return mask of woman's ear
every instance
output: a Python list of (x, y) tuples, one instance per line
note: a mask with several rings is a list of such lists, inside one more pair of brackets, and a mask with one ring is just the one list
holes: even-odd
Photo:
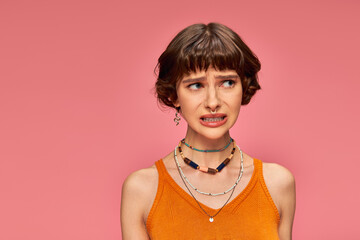
[(178, 99), (174, 101), (172, 101), (173, 105), (177, 108), (181, 106), (180, 105)]

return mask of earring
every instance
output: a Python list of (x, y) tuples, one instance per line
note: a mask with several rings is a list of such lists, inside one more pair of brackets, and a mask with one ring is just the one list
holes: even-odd
[(174, 122), (176, 123), (176, 126), (180, 124), (179, 123), (181, 119), (179, 115), (179, 111), (178, 108), (175, 114)]

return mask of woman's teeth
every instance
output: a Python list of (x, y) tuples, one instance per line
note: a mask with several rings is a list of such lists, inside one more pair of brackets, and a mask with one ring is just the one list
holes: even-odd
[(222, 121), (225, 117), (220, 117), (216, 118), (203, 118), (203, 121), (208, 122)]

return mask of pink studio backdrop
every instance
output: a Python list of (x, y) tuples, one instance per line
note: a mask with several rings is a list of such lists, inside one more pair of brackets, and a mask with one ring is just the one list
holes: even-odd
[(277, 162), (291, 170), (295, 176), (297, 185), (297, 208), (294, 225), (294, 239), (318, 240), (359, 239), (359, 159), (359, 69), (358, 64), (360, 35), (358, 29), (360, 4), (356, 1), (204, 1), (99, 1), (19, 1), (1, 0), (0, 5), (0, 240), (47, 239), (63, 239), (110, 240), (121, 239), (119, 214), (122, 182), (131, 171), (148, 166), (171, 151), (180, 138), (184, 136), (186, 127), (183, 121), (177, 128), (173, 124), (174, 111), (160, 111), (152, 91), (155, 80), (153, 72), (158, 57), (178, 31), (193, 23), (214, 21), (224, 23), (240, 34), (262, 61), (260, 81), (262, 87), (250, 105), (242, 108), (238, 121), (231, 133), (245, 152), (266, 162)]

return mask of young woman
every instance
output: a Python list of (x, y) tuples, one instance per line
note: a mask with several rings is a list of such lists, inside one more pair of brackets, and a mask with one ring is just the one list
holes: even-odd
[(171, 42), (159, 59), (156, 87), (158, 99), (161, 103), (176, 110), (175, 122), (185, 124), (184, 119), (188, 126), (186, 134), (173, 151), (150, 167), (132, 173), (123, 184), (121, 211), (122, 234), (124, 240), (159, 239), (272, 239), (290, 240), (295, 209), (295, 183), (293, 175), (285, 168), (277, 164), (263, 162), (246, 154), (231, 137), (229, 131), (237, 120), (241, 105), (247, 105), (255, 93), (260, 87), (257, 76), (261, 63), (238, 35), (226, 26), (216, 23), (191, 25), (180, 32)]

